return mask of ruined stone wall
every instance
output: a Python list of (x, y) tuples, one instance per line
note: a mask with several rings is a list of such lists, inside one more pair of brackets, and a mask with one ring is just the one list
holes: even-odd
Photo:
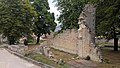
[(56, 37), (50, 36), (49, 39), (44, 43), (48, 43), (45, 45), (49, 45), (54, 48), (65, 51), (65, 52), (74, 53), (72, 54), (77, 54), (77, 38), (78, 34), (77, 30), (73, 29), (71, 30), (66, 30), (62, 32), (64, 33), (61, 33), (55, 36)]
[(2, 34), (0, 34), (0, 46), (2, 43)]
[(87, 57), (88, 55), (91, 59), (92, 60), (97, 61), (101, 61), (101, 57), (100, 48), (99, 47), (95, 45), (95, 13), (96, 7), (92, 4), (86, 4), (81, 14), (80, 15), (78, 25), (79, 23), (78, 36), (78, 55), (83, 58)]
[(78, 57), (85, 58), (89, 56), (91, 60), (97, 61), (101, 61), (102, 55), (101, 57), (100, 48), (95, 45), (95, 11), (96, 9), (94, 5), (92, 4), (86, 4), (81, 14), (80, 15), (79, 19), (78, 17), (79, 23), (78, 21), (79, 29), (77, 30), (67, 30), (62, 33), (58, 34), (57, 36), (53, 37), (53, 35), (49, 37), (49, 38), (46, 42), (47, 44), (45, 45), (50, 45), (50, 46), (60, 50), (62, 50), (66, 52), (77, 54), (80, 56)]

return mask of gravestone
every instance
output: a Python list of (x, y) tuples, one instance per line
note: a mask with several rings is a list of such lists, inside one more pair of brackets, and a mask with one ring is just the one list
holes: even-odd
[(92, 4), (89, 4), (85, 5), (85, 6), (81, 14), (80, 15), (79, 19), (78, 17), (79, 20), (78, 25), (79, 23), (78, 35), (79, 33), (78, 38), (78, 55), (83, 58), (85, 58), (89, 56), (91, 60), (97, 61), (101, 61), (101, 55), (99, 47), (98, 48), (95, 44), (95, 14), (96, 10), (95, 12), (96, 9), (94, 5)]

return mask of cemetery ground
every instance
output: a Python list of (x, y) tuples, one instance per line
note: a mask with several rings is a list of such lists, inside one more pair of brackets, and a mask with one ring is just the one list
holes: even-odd
[[(50, 57), (50, 59), (47, 57), (46, 56), (35, 53), (32, 53), (26, 56), (40, 62), (42, 62), (49, 65), (54, 66), (56, 68), (70, 68), (71, 65), (70, 64), (71, 62), (74, 63), (75, 66), (78, 66), (76, 65), (80, 66), (82, 64), (77, 61), (82, 60), (84, 60), (80, 58), (79, 59), (77, 55), (64, 52), (53, 48), (51, 48), (51, 50), (54, 54), (54, 59), (51, 59)], [(107, 47), (103, 47), (101, 51), (102, 51), (103, 59), (104, 57), (103, 62), (100, 63), (91, 61), (89, 60), (85, 60), (88, 61), (89, 61), (96, 65), (96, 67), (94, 67), (94, 68), (98, 67), (96, 68), (120, 68), (120, 57), (119, 59), (120, 55), (120, 51), (113, 51), (113, 49), (112, 45), (107, 44)], [(34, 48), (38, 46), (41, 46), (39, 45), (30, 45), (29, 48), (30, 49)], [(63, 64), (58, 64), (58, 63), (61, 58), (63, 60), (65, 64), (61, 65)], [(87, 68), (91, 68), (93, 67), (85, 67)], [(78, 67), (71, 67), (73, 68), (77, 68)], [(82, 62), (83, 64), (85, 63), (83, 62)]]

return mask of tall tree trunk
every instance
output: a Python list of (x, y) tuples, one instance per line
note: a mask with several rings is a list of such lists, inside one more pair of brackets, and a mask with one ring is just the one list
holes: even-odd
[(118, 51), (118, 38), (114, 38), (114, 51)]
[(40, 40), (40, 32), (37, 36), (37, 40), (36, 44), (38, 44)]
[(118, 51), (118, 40), (117, 35), (115, 31), (115, 28), (114, 31), (114, 51)]

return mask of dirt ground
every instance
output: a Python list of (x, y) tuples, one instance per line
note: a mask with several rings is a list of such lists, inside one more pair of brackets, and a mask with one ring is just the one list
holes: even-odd
[(41, 45), (39, 44), (29, 44), (28, 46), (28, 50), (31, 50)]
[(104, 59), (105, 62), (101, 63), (97, 63), (98, 66), (96, 67), (101, 68), (120, 68), (120, 50), (118, 51), (113, 51), (113, 48), (104, 48), (103, 47), (102, 52)]

